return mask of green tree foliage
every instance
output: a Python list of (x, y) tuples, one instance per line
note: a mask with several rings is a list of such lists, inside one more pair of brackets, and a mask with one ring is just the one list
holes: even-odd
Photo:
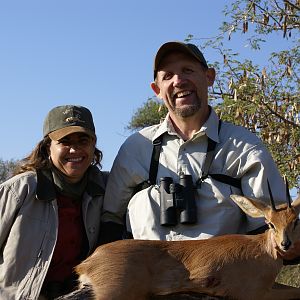
[(14, 170), (18, 163), (18, 161), (12, 160), (5, 161), (1, 159), (0, 160), (0, 183), (6, 180), (13, 175)]
[(162, 104), (162, 102), (155, 98), (149, 98), (143, 105), (142, 107), (138, 108), (138, 109), (134, 114), (128, 126), (127, 125), (127, 129), (132, 130), (138, 130), (148, 126), (160, 123), (162, 119), (166, 116), (167, 112), (167, 111), (166, 107)]
[[(277, 164), (282, 175), (286, 175), (290, 183), (290, 187), (296, 187), (300, 189), (300, 120), (299, 65), (300, 60), (299, 39), (299, 33), (300, 21), (299, 17), (300, 5), (300, 0), (236, 0), (224, 8), (225, 17), (230, 21), (224, 22), (220, 29), (220, 35), (205, 42), (201, 39), (199, 47), (206, 52), (215, 51), (219, 54), (219, 60), (210, 64), (216, 69), (218, 77), (210, 94), (210, 103), (224, 121), (229, 121), (246, 127), (257, 134), (265, 142)], [(229, 48), (231, 39), (239, 33), (243, 35), (248, 46), (254, 51), (260, 51), (264, 45), (268, 36), (277, 34), (281, 46), (287, 46), (284, 50), (270, 53), (269, 58), (263, 65), (256, 65), (251, 59), (243, 59), (240, 54)], [(137, 129), (134, 125), (134, 120), (141, 117), (139, 110), (146, 114), (141, 107), (133, 117), (129, 127), (133, 129)], [(186, 40), (197, 44), (198, 39), (190, 34)], [(146, 124), (151, 124), (149, 117)], [(140, 124), (144, 123), (140, 119)]]

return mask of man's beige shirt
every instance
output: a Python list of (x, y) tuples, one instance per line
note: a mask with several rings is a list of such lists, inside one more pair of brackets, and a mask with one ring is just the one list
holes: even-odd
[[(196, 134), (189, 140), (185, 141), (176, 133), (168, 116), (162, 124), (146, 128), (130, 136), (121, 147), (114, 162), (106, 190), (104, 202), (104, 212), (101, 221), (112, 221), (120, 223), (127, 210), (127, 229), (132, 232), (135, 239), (152, 239), (169, 240), (202, 239), (217, 235), (236, 233), (245, 233), (264, 225), (264, 219), (254, 219), (245, 215), (240, 209), (230, 198), (230, 194), (241, 194), (267, 201), (269, 197), (267, 185), (267, 179), (271, 186), (275, 200), (285, 200), (285, 190), (283, 181), (270, 154), (258, 137), (244, 128), (230, 123), (223, 122), (219, 133), (218, 128), (219, 119), (213, 108), (208, 120)], [(198, 222), (193, 225), (184, 225), (179, 222), (176, 226), (164, 227), (160, 225), (160, 200), (158, 187), (160, 178), (168, 176), (173, 178), (174, 182), (178, 182), (180, 172), (192, 175), (194, 184), (201, 176), (207, 148), (208, 137), (217, 142), (214, 158), (210, 167), (209, 173), (222, 174), (241, 179), (242, 190), (208, 177), (195, 192)], [(152, 186), (132, 196), (134, 188), (140, 183), (149, 178), (149, 169), (153, 147), (152, 143), (159, 135), (164, 135), (160, 155), (156, 186)]]

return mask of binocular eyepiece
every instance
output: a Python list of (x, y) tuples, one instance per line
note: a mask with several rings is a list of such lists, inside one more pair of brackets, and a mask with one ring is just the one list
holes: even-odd
[(183, 175), (185, 174), (181, 175), (180, 174), (179, 183), (174, 183), (172, 177), (162, 177), (160, 180), (160, 185), (159, 189), (160, 193), (160, 224), (163, 226), (173, 226), (177, 224), (177, 219), (178, 215), (181, 224), (192, 224), (196, 223), (197, 219), (197, 213), (195, 201), (193, 180), (191, 175)]

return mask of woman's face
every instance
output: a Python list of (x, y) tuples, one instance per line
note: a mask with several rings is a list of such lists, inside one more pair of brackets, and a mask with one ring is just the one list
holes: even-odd
[(68, 181), (72, 183), (75, 183), (81, 180), (88, 168), (91, 164), (94, 158), (95, 143), (95, 139), (88, 135), (83, 133), (72, 133), (57, 141), (52, 140), (48, 150), (52, 161), (55, 167), (61, 171), (66, 176)]

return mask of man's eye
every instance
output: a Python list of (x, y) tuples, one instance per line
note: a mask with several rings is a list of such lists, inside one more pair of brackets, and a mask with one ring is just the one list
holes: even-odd
[(189, 74), (193, 73), (193, 70), (189, 68), (185, 68), (184, 71), (184, 73)]
[(166, 73), (165, 75), (164, 73), (163, 80), (170, 80), (172, 77), (172, 73)]

